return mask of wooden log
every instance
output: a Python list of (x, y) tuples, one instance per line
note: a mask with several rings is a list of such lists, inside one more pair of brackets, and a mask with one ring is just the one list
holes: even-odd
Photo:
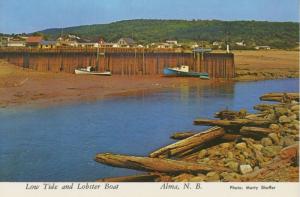
[[(173, 134), (172, 134), (171, 138), (176, 140), (180, 140), (185, 139), (194, 135), (200, 132), (192, 132), (188, 131), (186, 132), (177, 132)], [(229, 141), (233, 141), (237, 139), (242, 137), (242, 135), (236, 134), (225, 133), (224, 135), (219, 138), (220, 140)]]
[(185, 139), (192, 136), (196, 134), (196, 132), (186, 131), (184, 132), (177, 132), (173, 133), (170, 137), (171, 139), (180, 140)]
[(104, 178), (96, 180), (96, 182), (154, 182), (156, 178), (159, 178), (159, 175), (155, 174), (140, 174), (136, 175), (124, 176), (118, 177), (114, 177)]
[(215, 118), (220, 118), (222, 120), (226, 119), (227, 120), (233, 120), (239, 118), (246, 118), (244, 117), (248, 114), (246, 110), (234, 111), (228, 110), (225, 110), (215, 113)]
[(233, 127), (252, 126), (267, 126), (272, 123), (271, 121), (262, 119), (256, 119), (258, 120), (252, 119), (244, 119), (226, 120), (221, 120), (203, 119), (196, 119), (195, 121), (194, 119), (194, 124), (197, 125), (215, 126), (226, 127)]
[(284, 105), (280, 104), (258, 104), (254, 106), (253, 109), (261, 111), (267, 111), (265, 110), (275, 109), (275, 107), (281, 107)]
[(226, 133), (224, 135), (220, 137), (221, 140), (226, 141), (234, 141), (242, 137), (242, 136), (238, 134), (234, 134)]
[(231, 171), (230, 169), (222, 167), (215, 166), (204, 164), (193, 163), (189, 162), (179, 161), (168, 159), (153, 158), (145, 157), (138, 157), (134, 156), (120, 155), (108, 153), (104, 153), (100, 154), (96, 154), (95, 161), (104, 164), (116, 167), (132, 169), (136, 170), (154, 172), (169, 173), (173, 174), (174, 173), (181, 173), (188, 172), (186, 173), (200, 172), (218, 171), (217, 172)]
[(269, 128), (255, 127), (247, 127), (245, 126), (240, 129), (240, 132), (242, 135), (245, 134), (243, 135), (248, 134), (255, 134), (262, 135), (264, 136), (269, 134), (272, 133), (276, 132), (276, 131)]
[(163, 158), (175, 156), (179, 154), (195, 148), (200, 145), (204, 143), (206, 143), (220, 137), (225, 134), (225, 132), (223, 128), (218, 127), (214, 127), (202, 132), (194, 135), (190, 137), (172, 144), (155, 151), (150, 154), (150, 157), (161, 157)]
[(269, 93), (262, 95), (260, 98), (260, 100), (265, 101), (272, 101), (283, 102), (287, 102), (291, 100), (294, 100), (299, 101), (299, 93)]

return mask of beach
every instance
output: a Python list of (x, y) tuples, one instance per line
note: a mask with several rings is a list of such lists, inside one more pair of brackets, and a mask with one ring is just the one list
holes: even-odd
[[(15, 66), (3, 60), (0, 60), (0, 107), (4, 108), (12, 106), (29, 105), (47, 106), (51, 104), (58, 104), (76, 102), (88, 102), (97, 100), (112, 96), (121, 95), (125, 95), (142, 91), (150, 91), (181, 86), (189, 86), (213, 83), (217, 81), (225, 81), (220, 79), (216, 80), (200, 80), (197, 78), (179, 78), (156, 76), (113, 76), (109, 77), (89, 76), (81, 76), (65, 73), (40, 72)], [(298, 51), (278, 51), (267, 50), (263, 51), (232, 51), (235, 55), (236, 75), (235, 81), (244, 81), (285, 78), (293, 78), (298, 77), (299, 73), (298, 66), (299, 62)]]

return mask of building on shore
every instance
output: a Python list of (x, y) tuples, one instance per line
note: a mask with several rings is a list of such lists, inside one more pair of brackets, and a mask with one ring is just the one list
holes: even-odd
[(42, 40), (40, 44), (40, 48), (47, 49), (57, 48), (59, 45), (60, 44), (56, 41), (48, 41)]
[(39, 48), (41, 43), (43, 39), (42, 36), (31, 36), (27, 38), (26, 42), (26, 46), (32, 48)]
[(16, 37), (17, 38), (9, 37), (1, 37), (0, 42), (0, 47), (25, 47), (26, 42), (24, 41), (26, 40)]
[(120, 47), (132, 47), (136, 46), (136, 42), (131, 38), (120, 38), (117, 43)]

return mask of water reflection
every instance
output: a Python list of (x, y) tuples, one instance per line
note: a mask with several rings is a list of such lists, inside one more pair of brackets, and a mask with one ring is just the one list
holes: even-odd
[(259, 102), (258, 97), (264, 93), (278, 91), (298, 91), (299, 87), (297, 79), (240, 83), (209, 83), (205, 85), (201, 84), (193, 86), (184, 83), (177, 88), (167, 89), (157, 92), (141, 92), (132, 95), (104, 100), (95, 103), (72, 105), (31, 110), (13, 111), (9, 113), (0, 113), (0, 181), (91, 181), (103, 177), (127, 175), (135, 172), (131, 170), (114, 168), (102, 165), (92, 161), (97, 152), (108, 152), (137, 155), (147, 155), (152, 151), (173, 141), (169, 137), (174, 131), (197, 130), (202, 128), (192, 124), (193, 119), (197, 117), (212, 117), (215, 112), (226, 108), (238, 110), (242, 107), (252, 111), (252, 106)]

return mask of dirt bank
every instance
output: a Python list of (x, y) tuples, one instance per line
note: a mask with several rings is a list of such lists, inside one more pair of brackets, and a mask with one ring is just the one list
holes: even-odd
[(4, 107), (24, 105), (42, 105), (57, 104), (67, 102), (84, 102), (96, 100), (111, 96), (128, 94), (134, 92), (156, 90), (164, 88), (168, 88), (185, 85), (188, 86), (213, 83), (212, 81), (199, 80), (198, 78), (169, 78), (157, 76), (129, 77), (113, 76), (109, 77), (89, 76), (80, 76), (72, 74), (62, 73), (43, 73), (21, 68), (0, 60), (0, 107), (4, 108)]

